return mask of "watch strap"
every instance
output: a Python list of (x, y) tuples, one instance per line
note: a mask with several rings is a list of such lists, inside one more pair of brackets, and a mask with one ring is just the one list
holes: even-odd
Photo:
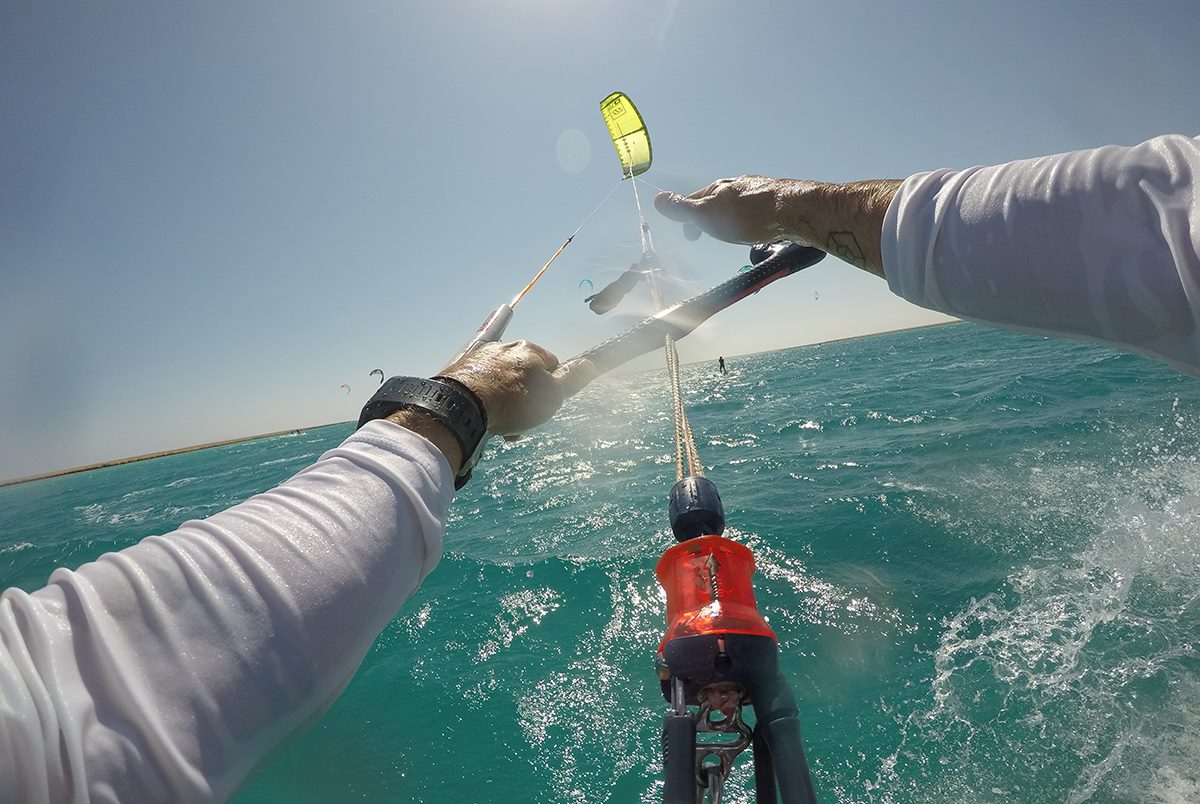
[(456, 477), (455, 488), (459, 489), (469, 480), (471, 472), (481, 453), (487, 434), (487, 420), (486, 411), (477, 395), (463, 384), (450, 378), (441, 377), (430, 379), (411, 377), (394, 377), (383, 383), (363, 408), (357, 426), (361, 427), (369, 421), (385, 418), (397, 410), (410, 407), (425, 411), (444, 425), (459, 444), (463, 458), (463, 463)]

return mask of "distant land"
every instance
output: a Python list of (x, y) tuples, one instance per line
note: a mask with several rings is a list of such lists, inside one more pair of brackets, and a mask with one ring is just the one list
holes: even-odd
[[(344, 422), (334, 422), (303, 428), (292, 428), (264, 434), (240, 437), (106, 461), (83, 466), (47, 472), (29, 476), (7, 480), (0, 480), (0, 487), (14, 485), (62, 476), (196, 451), (263, 439), (291, 433), (299, 433), (336, 425)], [(727, 356), (727, 360), (736, 357), (745, 357), (755, 354), (765, 354), (792, 349), (823, 346), (829, 344), (869, 337), (964, 323), (960, 321), (950, 321), (920, 325), (883, 332), (879, 332), (787, 347), (761, 352)], [(641, 373), (647, 369), (627, 372), (633, 374)], [(700, 360), (693, 363), (708, 363), (712, 360)]]
[(137, 462), (157, 458), (269, 438), (282, 435), (305, 432), (342, 423), (336, 422), (311, 427), (293, 428), (264, 434), (240, 437), (117, 459), (83, 466), (59, 470), (8, 480), (0, 480), (0, 487), (14, 485)]

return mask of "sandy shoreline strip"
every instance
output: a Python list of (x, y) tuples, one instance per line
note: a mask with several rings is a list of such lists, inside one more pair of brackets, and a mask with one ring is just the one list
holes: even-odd
[(14, 485), (100, 469), (212, 448), (259, 440), (294, 433), (303, 433), (308, 431), (336, 425), (341, 423), (335, 422), (310, 427), (294, 428), (264, 434), (241, 437), (116, 459), (88, 465), (53, 471), (30, 476), (0, 481), (0, 487)]

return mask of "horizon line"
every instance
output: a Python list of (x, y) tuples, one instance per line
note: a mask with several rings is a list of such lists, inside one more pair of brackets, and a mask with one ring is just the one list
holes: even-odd
[[(186, 453), (270, 438), (290, 433), (299, 433), (347, 423), (348, 422), (333, 422), (305, 427), (289, 428), (267, 433), (243, 436), (108, 460), (85, 465), (56, 470), (0, 481), (0, 488), (38, 481)], [(868, 333), (823, 341), (817, 341), (755, 352), (733, 354), (728, 357), (734, 358), (765, 354), (793, 349), (819, 346), (887, 334), (965, 323), (959, 320), (917, 325), (890, 330)], [(615, 373), (610, 376), (630, 376), (658, 369), (641, 369), (624, 373)], [(709, 358), (681, 364), (688, 365), (711, 362)]]

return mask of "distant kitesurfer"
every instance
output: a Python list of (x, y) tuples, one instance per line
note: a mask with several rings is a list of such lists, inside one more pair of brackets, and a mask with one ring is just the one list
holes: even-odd
[(719, 369), (722, 374), (726, 374), (726, 367), (725, 362), (723, 356), (719, 356)]
[(1165, 361), (1183, 371), (1200, 376), (1200, 221), (1200, 138), (1166, 134), (1133, 147), (1111, 146), (958, 171), (943, 169), (916, 174), (904, 180), (885, 179), (842, 184), (751, 176), (719, 180), (688, 196), (660, 192), (654, 203), (664, 216), (683, 223), (685, 236), (695, 240), (702, 231), (725, 241), (748, 244), (783, 238), (822, 249), (886, 280), (893, 292), (915, 304), (955, 316), (1012, 329), (1096, 341)]

